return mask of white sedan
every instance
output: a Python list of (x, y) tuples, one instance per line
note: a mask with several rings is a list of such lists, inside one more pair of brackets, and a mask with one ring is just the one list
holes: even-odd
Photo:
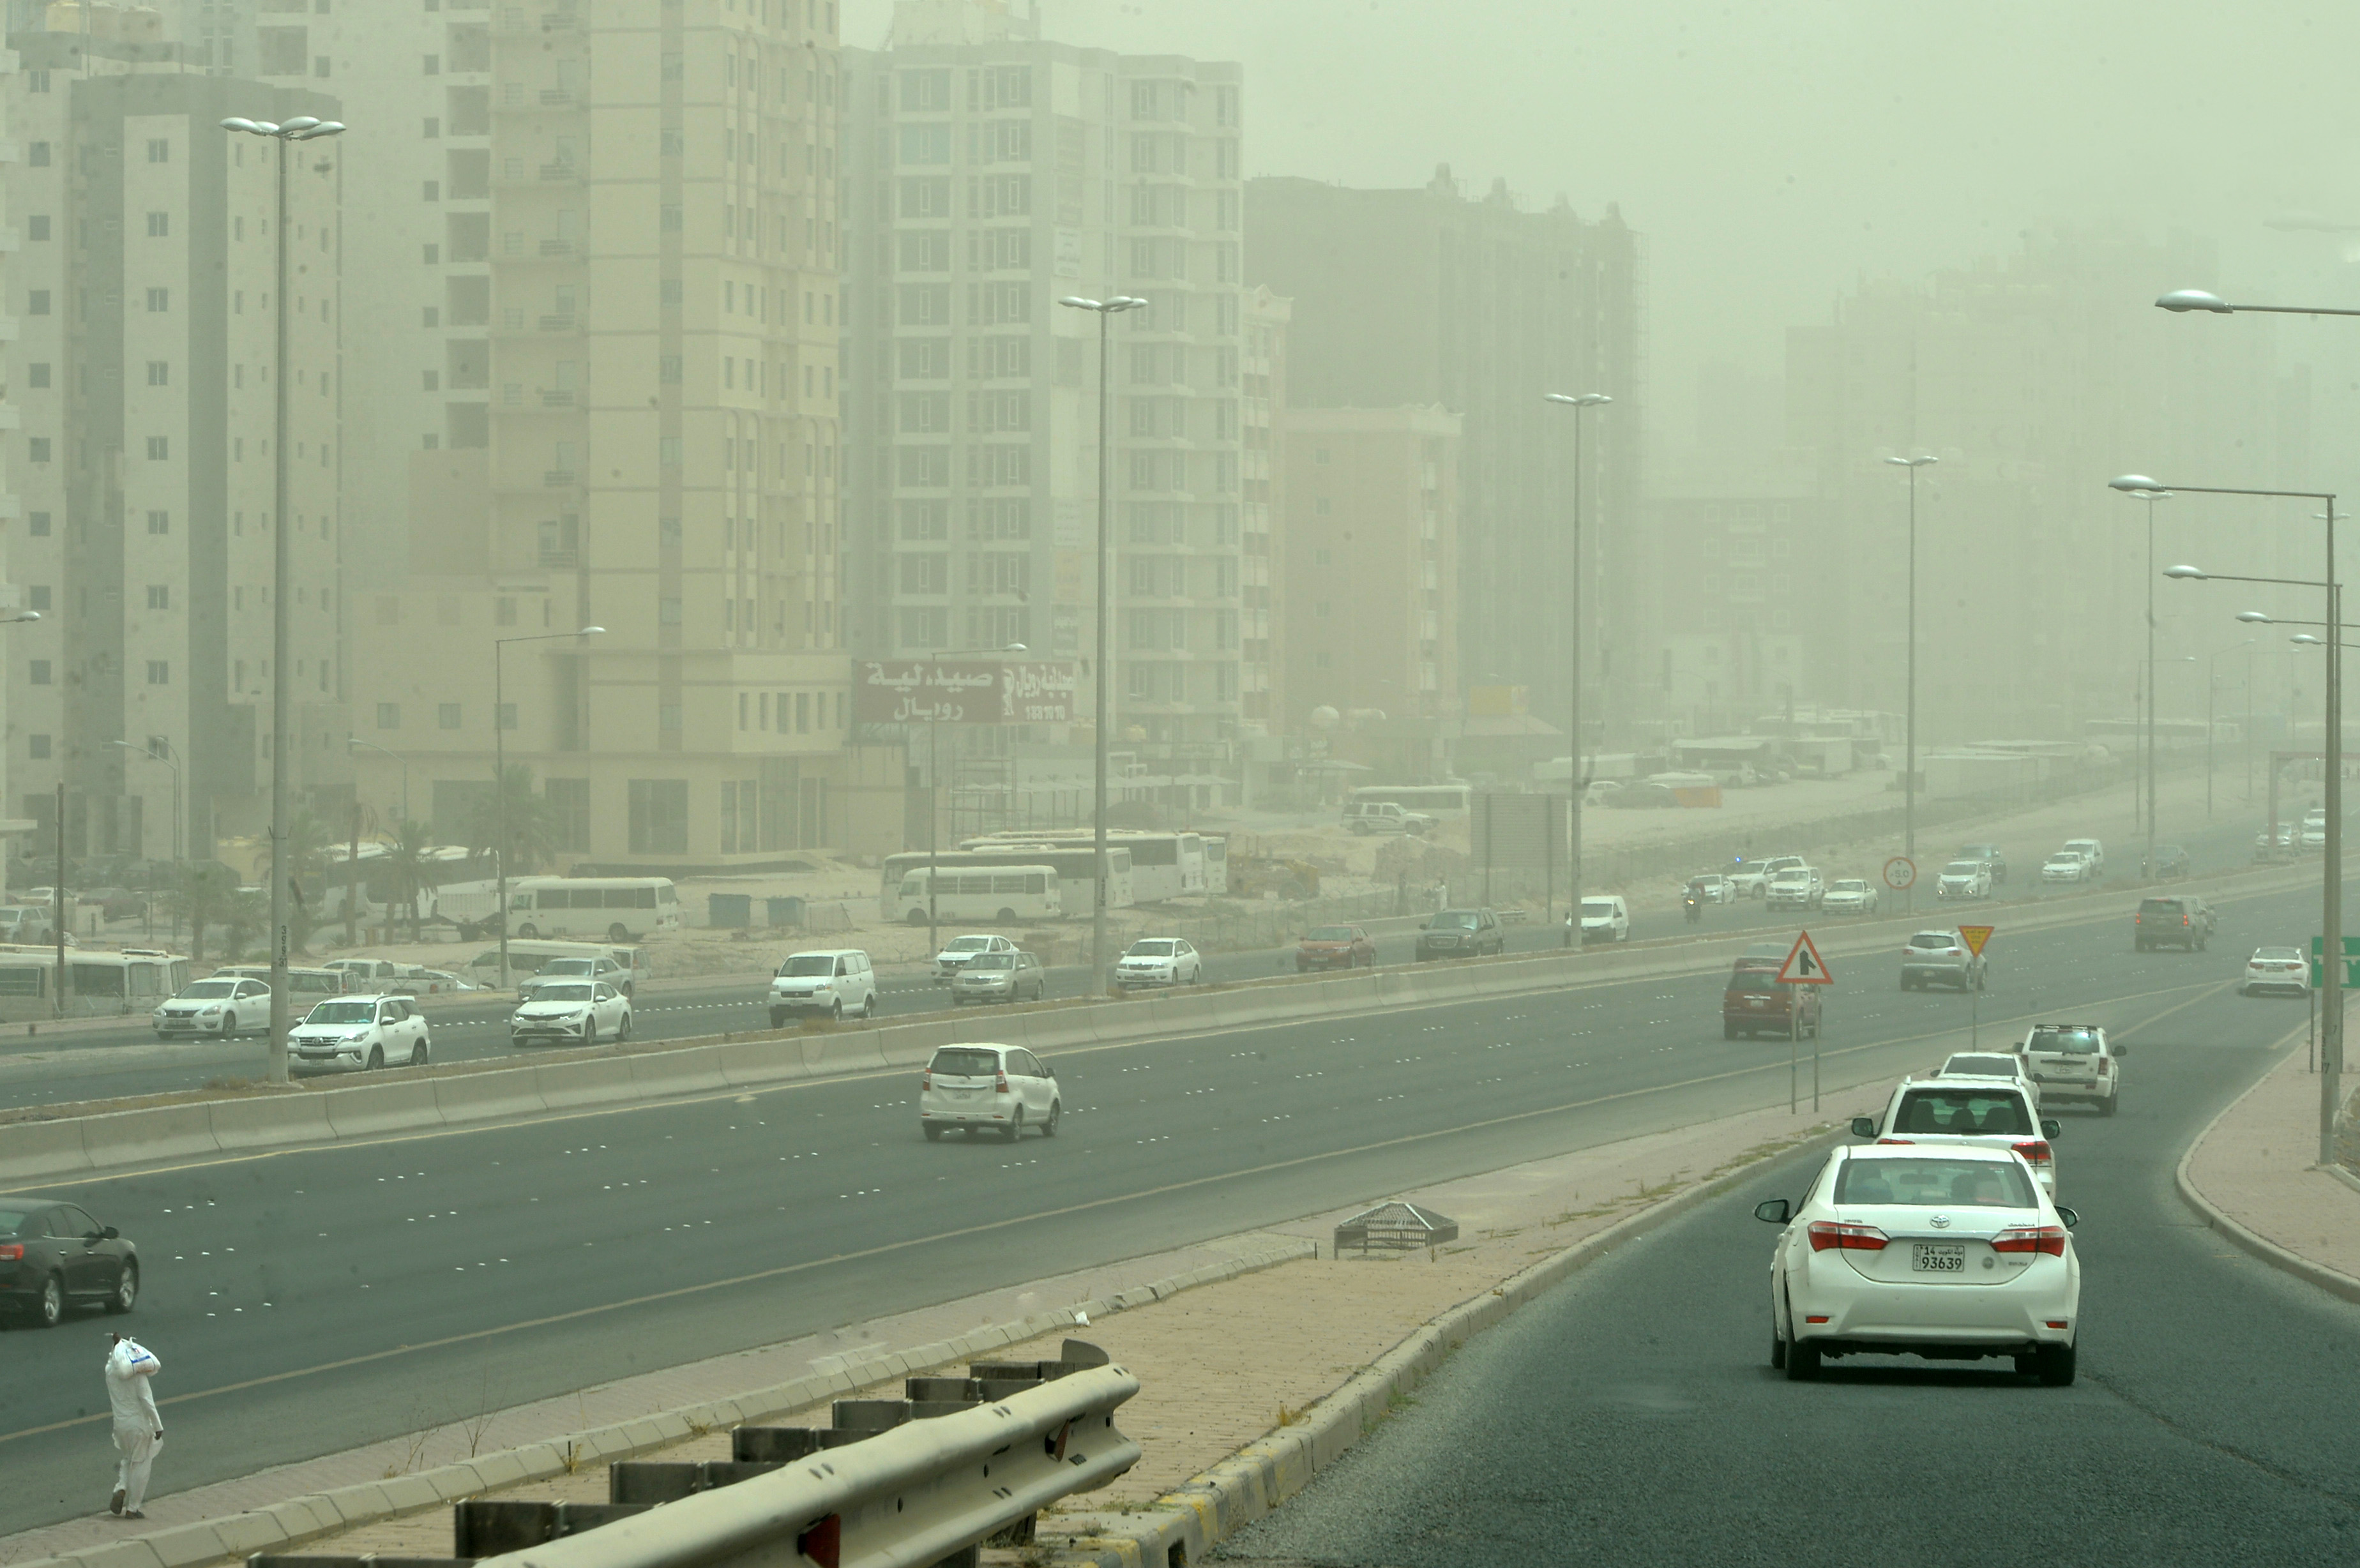
[(2053, 854), (2043, 865), (2041, 876), (2043, 882), (2060, 883), (2082, 883), (2089, 879), (2089, 865), (2078, 852), (2069, 850)]
[(1115, 980), (1124, 989), (1197, 984), (1201, 980), (1202, 960), (1196, 950), (1185, 940), (1175, 938), (1141, 938), (1123, 953), (1116, 966)]
[(1770, 1267), (1772, 1364), (1796, 1381), (1815, 1377), (1827, 1359), (1857, 1355), (1912, 1355), (1937, 1361), (2009, 1357), (2016, 1370), (2055, 1387), (2073, 1382), (2081, 1269), (2070, 1233), (2078, 1216), (2050, 1202), (2023, 1160), (2007, 1150), (1972, 1147), (1864, 1146), (1835, 1149), (1800, 1203), (1775, 1198), (1755, 1206), (1756, 1217), (1783, 1226)]
[(2246, 964), (2239, 993), (2250, 997), (2271, 990), (2306, 996), (2310, 990), (2309, 965), (2298, 947), (2258, 947)]
[(520, 1045), (535, 1040), (562, 1040), (587, 1046), (606, 1040), (618, 1041), (628, 1039), (632, 1022), (631, 1001), (607, 983), (578, 979), (542, 985), (514, 1012), (510, 1023), (511, 1043)]
[(1829, 913), (1874, 914), (1878, 909), (1878, 890), (1863, 878), (1843, 878), (1830, 883), (1822, 900), (1822, 910)]

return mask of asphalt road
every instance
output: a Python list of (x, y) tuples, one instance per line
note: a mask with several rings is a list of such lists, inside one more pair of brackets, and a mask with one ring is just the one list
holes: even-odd
[[(261, 1040), (158, 1042), (143, 1017), (110, 1029), (0, 1039), (0, 1106), (61, 1104), (200, 1087), (217, 1077), (263, 1077), (267, 1052)], [(650, 990), (635, 1011), (634, 1032), (639, 1039), (672, 1039), (769, 1028), (763, 987), (739, 979), (691, 988)], [(1769, 909), (1759, 899), (1708, 908), (1691, 928), (1677, 909), (1643, 909), (1633, 913), (1633, 940), (1759, 929), (1766, 935), (1788, 935), (1799, 923), (1835, 926), (1851, 918)], [(488, 997), (482, 1003), (432, 1013), (433, 1051), (436, 1061), (454, 1062), (513, 1056), (506, 1024), (513, 1005)], [(1946, 925), (1983, 911), (2004, 920), (2004, 909), (2081, 890), (2044, 887), (2038, 882), (2038, 855), (2027, 851), (2011, 861), (2011, 877), (1987, 904), (1937, 905), (1929, 889), (1939, 859), (1928, 849), (1918, 902), (1929, 923)], [(2250, 864), (2256, 819), (2225, 815), (2222, 822), (2184, 840), (2197, 872), (2230, 870)], [(918, 973), (882, 973), (879, 1006), (886, 1016), (912, 1015), (949, 1006), (946, 989)], [(1293, 945), (1284, 948), (1210, 956), (1205, 972), (1211, 980), (1232, 981), (1295, 972)], [(1415, 931), (1397, 920), (1380, 925), (1377, 942), (1381, 964), (1413, 963)], [(1561, 925), (1535, 923), (1506, 927), (1509, 952), (1530, 952), (1562, 944)], [(1086, 995), (1091, 979), (1085, 964), (1050, 970), (1050, 996)], [(2115, 849), (2116, 885), (2136, 866), (2139, 846), (2124, 844)], [(1902, 905), (1887, 891), (1883, 912), (1891, 914)]]
[[(923, 1142), (914, 1123), (915, 1074), (905, 1071), (479, 1129), (243, 1159), (56, 1186), (140, 1246), (148, 1283), (134, 1325), (165, 1360), (168, 1446), (157, 1485), (167, 1491), (655, 1368), (1263, 1225), (1467, 1173), (1755, 1107), (1786, 1092), (1786, 1052), (1778, 1045), (1720, 1040), (1717, 975), (1589, 985), (1561, 994), (1070, 1051), (1055, 1059), (1068, 1116), (1056, 1140)], [(1993, 988), (1981, 998), (1986, 1040), (2058, 1013), (2129, 1029), (2139, 1042), (2202, 1038), (2223, 1053), (2215, 1090), (2260, 1067), (2255, 1048), (2302, 1018), (2300, 1005), (2223, 1000), (2245, 949), (2310, 930), (2310, 900), (2284, 893), (2230, 903), (2213, 953), (2133, 954), (2119, 919), (2050, 931), (2019, 951), (1994, 944)], [(94, 1314), (59, 1331), (0, 1334), (0, 1519), (30, 1527), (100, 1503), (107, 1461)], [(1898, 991), (1893, 973), (1841, 973), (1827, 1015), (1828, 1082), (1891, 1078), (1964, 1045), (1967, 997)], [(2078, 1151), (2099, 1129), (2076, 1124), (2059, 1149), (2067, 1201), (2080, 1203)], [(2156, 1133), (2160, 1094), (2117, 1124)]]
[(1519, 1563), (1644, 1564), (1776, 1563), (2303, 1565), (2360, 1562), (2360, 1308), (2287, 1278), (2201, 1228), (2172, 1190), (2172, 1166), (2206, 1120), (2256, 1076), (2287, 1013), (2217, 993), (2138, 1033), (2116, 1119), (2068, 1110), (2060, 1175), (2084, 1269), (2078, 1383), (2057, 1390), (1983, 1364), (1855, 1357), (1828, 1365), (1817, 1384), (1790, 1384), (1768, 1367), (1767, 1265), (1776, 1232), (1751, 1215), (1761, 1199), (1800, 1196), (1817, 1160), (1804, 1158), (1620, 1249), (1459, 1352), (1418, 1396), (1284, 1508), (1228, 1544), (1224, 1560), (1439, 1568)]

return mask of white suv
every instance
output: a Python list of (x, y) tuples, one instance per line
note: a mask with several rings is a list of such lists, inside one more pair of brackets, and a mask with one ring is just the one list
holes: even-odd
[(2042, 1097), (2094, 1104), (2103, 1116), (2114, 1115), (2118, 1096), (2121, 1062), (2128, 1047), (2112, 1044), (2102, 1027), (2076, 1024), (2038, 1024), (2031, 1029), (2016, 1049), (2029, 1076)]
[(921, 1074), (921, 1129), (929, 1140), (938, 1139), (947, 1130), (996, 1131), (1005, 1141), (1015, 1142), (1027, 1127), (1037, 1127), (1044, 1138), (1054, 1138), (1062, 1114), (1061, 1098), (1054, 1070), (1023, 1048), (996, 1044), (963, 1044), (938, 1048)]
[(298, 1072), (360, 1072), (403, 1064), (421, 1067), (431, 1062), (431, 1040), (427, 1022), (414, 1008), (412, 998), (390, 995), (363, 995), (333, 997), (319, 1001), (288, 1036), (290, 1066)]
[(1425, 834), (1436, 826), (1437, 819), (1428, 814), (1408, 811), (1397, 803), (1386, 801), (1357, 801), (1345, 804), (1343, 820), (1346, 826), (1356, 834), (1387, 833)]
[(877, 989), (874, 970), (865, 950), (814, 950), (792, 954), (781, 964), (769, 988), (769, 1009), (771, 1028), (782, 1028), (792, 1015), (825, 1015), (838, 1021), (849, 1012), (869, 1019), (877, 1012)]
[(1851, 1129), (1853, 1135), (1883, 1144), (1977, 1145), (2009, 1149), (2023, 1158), (2052, 1201), (2057, 1193), (2057, 1172), (2052, 1143), (2059, 1134), (2060, 1123), (2040, 1116), (2034, 1090), (2013, 1079), (1938, 1077), (1928, 1079), (1904, 1078), (1894, 1091), (1882, 1117), (1854, 1117)]
[(988, 953), (1012, 953), (1019, 951), (1016, 944), (1006, 937), (984, 934), (966, 934), (954, 939), (935, 956), (934, 979), (936, 984), (948, 984), (973, 957)]
[(1800, 863), (1778, 868), (1770, 875), (1765, 900), (1767, 907), (1816, 909), (1824, 898), (1824, 885), (1820, 873), (1815, 868)]

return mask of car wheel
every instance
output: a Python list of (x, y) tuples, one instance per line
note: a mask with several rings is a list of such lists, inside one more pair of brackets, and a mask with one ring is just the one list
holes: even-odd
[(36, 1325), (44, 1328), (56, 1327), (62, 1320), (67, 1306), (62, 1279), (53, 1273), (45, 1281), (35, 1306)]
[(2027, 1351), (2012, 1356), (2012, 1362), (2015, 1372), (2020, 1376), (2033, 1376), (2038, 1369), (2038, 1353)]
[(783, 1009), (774, 1008), (770, 1011), (770, 1026), (774, 1030), (783, 1028), (788, 1015)]
[(1736, 1039), (1737, 1032), (1733, 1025), (1724, 1022), (1724, 1040)]
[(1044, 1138), (1053, 1138), (1056, 1134), (1062, 1112), (1061, 1101), (1053, 1100), (1047, 1117), (1042, 1126), (1042, 1132)]
[(1002, 1140), (1009, 1143), (1015, 1143), (1021, 1138), (1023, 1129), (1023, 1112), (1021, 1105), (1015, 1111), (1012, 1119), (1001, 1131)]
[(2043, 1385), (2050, 1387), (2069, 1387), (2076, 1380), (2076, 1345), (2068, 1344), (2061, 1345), (2042, 1345), (2037, 1354), (2036, 1360), (2038, 1374)]
[(1789, 1381), (1805, 1381), (1816, 1379), (1820, 1370), (1821, 1357), (1819, 1349), (1807, 1342), (1797, 1339), (1787, 1345), (1785, 1359), (1785, 1372)]
[(2115, 1115), (2117, 1104), (2117, 1094), (2111, 1094), (2099, 1102), (2099, 1114), (2103, 1116), (2112, 1116)]
[(1779, 1333), (1774, 1320), (1769, 1362), (1773, 1370), (1783, 1370), (1786, 1365), (1787, 1350), (1786, 1342)]
[(595, 1018), (585, 1021), (582, 1043), (585, 1047), (596, 1045), (598, 1037)]
[(843, 1015), (843, 1007), (840, 997), (831, 1003), (830, 1019), (834, 1023), (841, 1023)]
[(129, 1313), (135, 1307), (139, 1289), (139, 1274), (136, 1260), (126, 1260), (120, 1273), (115, 1288), (106, 1301), (105, 1306), (107, 1312), (119, 1315)]
[(616, 1038), (618, 1041), (627, 1040), (630, 1038), (633, 1020), (630, 1013), (627, 1009), (622, 1016), (618, 1025)]
[(536, 924), (529, 921), (519, 927), (517, 932), (519, 938), (526, 940), (537, 939), (540, 935)]
[(922, 1123), (922, 1132), (928, 1142), (939, 1141), (945, 1130), (943, 1127), (933, 1123)]
[(877, 999), (873, 989), (865, 1001), (862, 1009), (863, 1019), (873, 1019), (877, 1013)]
[(1000, 923), (1011, 925), (1014, 924), (1017, 919), (1016, 913), (1012, 909), (1003, 908), (998, 911), (995, 918)]
[(382, 1047), (372, 1047), (366, 1064), (366, 1070), (373, 1072), (382, 1070), (386, 1064)]
[(606, 933), (609, 942), (617, 944), (628, 942), (630, 939), (630, 932), (620, 921), (610, 925)]
[(238, 1031), (236, 1015), (232, 1013), (224, 1016), (222, 1030), (223, 1038), (235, 1038)]
[(429, 1057), (429, 1048), (425, 1040), (421, 1040), (414, 1044), (409, 1057), (408, 1065), (414, 1067), (421, 1067), (427, 1064)]

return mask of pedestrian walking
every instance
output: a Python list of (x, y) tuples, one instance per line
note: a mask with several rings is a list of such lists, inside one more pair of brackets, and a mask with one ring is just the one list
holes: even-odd
[(127, 1519), (145, 1519), (142, 1506), (156, 1453), (164, 1435), (150, 1381), (161, 1364), (150, 1351), (124, 1334), (110, 1332), (104, 1375), (113, 1418), (113, 1439), (119, 1456), (117, 1482), (110, 1501), (110, 1512)]

